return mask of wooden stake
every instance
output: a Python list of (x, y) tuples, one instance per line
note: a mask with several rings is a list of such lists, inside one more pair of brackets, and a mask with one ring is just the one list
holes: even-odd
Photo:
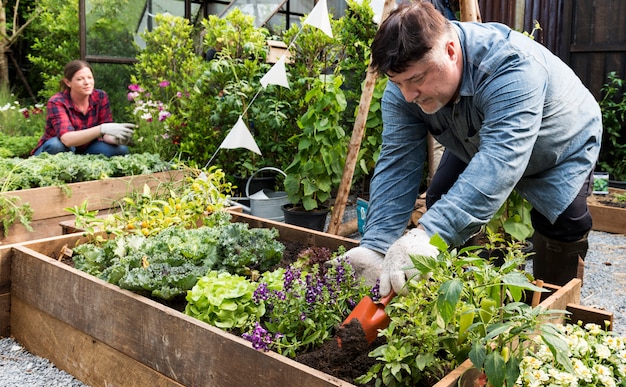
[(479, 6), (478, 4), (478, 0), (459, 0), (460, 13), (460, 17), (463, 22), (467, 21), (472, 22), (481, 22), (481, 18)]

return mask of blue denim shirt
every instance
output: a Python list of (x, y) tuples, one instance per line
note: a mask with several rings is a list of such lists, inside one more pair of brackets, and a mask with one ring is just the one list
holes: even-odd
[(427, 153), (426, 136), (429, 130), (442, 145), (469, 164), (450, 190), (423, 215), (420, 222), (429, 235), (439, 234), (449, 245), (460, 245), (489, 221), (514, 189), (552, 222), (569, 206), (593, 168), (599, 153), (602, 129), (600, 108), (596, 100), (570, 68), (541, 44), (501, 24), (452, 22), (458, 33), (463, 54), (463, 73), (459, 100), (431, 115), (423, 113), (417, 104), (407, 102), (396, 85), (389, 81), (382, 100), (383, 128), (383, 142), (370, 187), (370, 201), (361, 245), (383, 253), (405, 230), (417, 196)]

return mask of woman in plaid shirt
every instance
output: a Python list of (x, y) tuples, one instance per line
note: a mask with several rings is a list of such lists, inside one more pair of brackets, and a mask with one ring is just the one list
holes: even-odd
[(51, 97), (47, 104), (47, 111), (45, 132), (32, 152), (33, 156), (45, 152), (52, 154), (70, 151), (79, 154), (102, 154), (108, 156), (123, 155), (129, 152), (127, 145), (132, 137), (135, 125), (126, 123), (113, 123), (108, 96), (104, 91), (94, 88), (94, 80), (92, 68), (87, 62), (80, 60), (73, 60), (64, 67), (64, 77), (61, 81), (62, 91)]

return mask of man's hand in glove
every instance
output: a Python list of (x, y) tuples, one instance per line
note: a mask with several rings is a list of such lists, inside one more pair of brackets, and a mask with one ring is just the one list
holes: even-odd
[(356, 275), (364, 278), (367, 286), (374, 286), (381, 273), (383, 265), (383, 254), (364, 247), (358, 246), (349, 250), (342, 256), (326, 262), (327, 265), (332, 266), (337, 266), (340, 260), (338, 259), (347, 258), (354, 270)]
[(414, 228), (394, 242), (388, 250), (382, 263), (382, 272), (380, 276), (380, 295), (384, 296), (390, 293), (392, 289), (398, 294), (406, 294), (406, 290), (405, 286), (407, 279), (411, 278), (418, 273), (413, 264), (409, 255), (418, 255), (434, 257), (438, 255), (438, 249), (430, 244), (430, 239), (424, 230), (418, 228)]
[(102, 135), (107, 135), (111, 136), (115, 138), (118, 144), (125, 145), (129, 143), (134, 133), (134, 128), (137, 127), (133, 124), (127, 123), (105, 123), (100, 125), (100, 131)]

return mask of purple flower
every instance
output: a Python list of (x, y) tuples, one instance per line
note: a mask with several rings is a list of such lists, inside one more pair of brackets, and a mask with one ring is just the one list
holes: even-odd
[(169, 86), (170, 84), (170, 82), (166, 80), (159, 82), (159, 87), (164, 88)]
[(300, 275), (300, 271), (296, 269), (295, 271), (292, 267), (288, 267), (284, 275), (284, 280), (283, 286), (285, 291), (289, 291), (292, 287), (293, 282), (298, 279), (299, 279)]
[(272, 335), (257, 322), (256, 321), (253, 331), (250, 333), (246, 333), (242, 334), (242, 338), (251, 342), (254, 349), (258, 350), (269, 351), (271, 345), (273, 341)]
[(263, 301), (268, 300), (269, 296), (268, 286), (267, 283), (260, 283), (256, 290), (254, 291), (253, 296), (252, 298), (255, 303), (260, 303), (258, 302)]

